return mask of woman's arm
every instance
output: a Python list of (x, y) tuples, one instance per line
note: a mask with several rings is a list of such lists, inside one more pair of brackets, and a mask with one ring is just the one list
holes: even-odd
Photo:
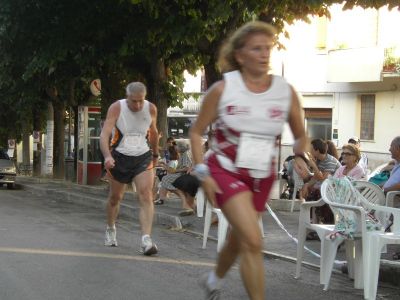
[(191, 128), (190, 131), (191, 148), (194, 165), (199, 164), (203, 162), (202, 136), (210, 124), (211, 124), (217, 119), (218, 115), (218, 104), (224, 88), (224, 81), (218, 81), (213, 85), (204, 97), (202, 106), (196, 121)]
[[(293, 147), (293, 151), (295, 155), (299, 155), (304, 157), (307, 147), (307, 138), (305, 133), (304, 124), (304, 119), (302, 113), (302, 108), (298, 97), (296, 92), (293, 87), (291, 87), (292, 93), (291, 105), (288, 117), (288, 122), (295, 140)], [(302, 169), (306, 169), (307, 165), (305, 161), (300, 157), (295, 157), (295, 161), (298, 167)]]

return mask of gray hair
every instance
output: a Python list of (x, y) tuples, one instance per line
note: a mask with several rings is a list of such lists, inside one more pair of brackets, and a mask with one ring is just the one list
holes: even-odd
[(183, 152), (189, 150), (189, 144), (185, 141), (177, 141), (177, 145), (176, 145), (178, 152)]
[(146, 86), (143, 83), (139, 82), (132, 82), (128, 84), (126, 88), (126, 93), (128, 96), (134, 94), (138, 93), (142, 93), (146, 94), (147, 92)]
[(392, 142), (395, 146), (400, 147), (400, 136), (398, 136), (394, 138)]

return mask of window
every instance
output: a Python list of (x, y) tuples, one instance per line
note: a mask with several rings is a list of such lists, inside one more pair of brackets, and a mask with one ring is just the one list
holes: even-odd
[(310, 139), (315, 139), (320, 138), (326, 140), (330, 140), (332, 133), (332, 109), (314, 108), (306, 108), (304, 112), (305, 112), (306, 127), (307, 135)]
[(361, 107), (360, 138), (363, 140), (374, 140), (374, 131), (375, 109), (375, 95), (361, 95)]

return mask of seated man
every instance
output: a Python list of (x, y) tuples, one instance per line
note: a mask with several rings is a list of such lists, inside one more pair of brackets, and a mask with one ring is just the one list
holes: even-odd
[[(383, 187), (384, 192), (386, 193), (392, 191), (400, 191), (400, 136), (396, 136), (391, 143), (389, 151), (391, 152), (391, 154), (392, 158), (396, 161), (395, 165), (392, 170), (389, 178), (386, 182)], [(397, 252), (393, 254), (393, 259), (397, 260), (400, 259), (400, 252)]]
[(383, 186), (383, 189), (385, 193), (389, 192), (390, 191), (400, 191), (400, 136), (396, 136), (391, 143), (389, 151), (391, 152), (391, 154), (392, 158), (396, 161), (395, 165), (392, 170), (389, 178)]
[[(327, 153), (328, 146), (327, 146), (326, 142), (321, 139), (315, 139), (311, 141), (311, 154), (309, 163), (313, 172), (313, 176), (305, 183), (302, 190), (302, 194), (305, 198), (309, 197), (312, 192), (316, 190), (319, 190), (322, 183), (329, 175), (333, 175), (340, 166), (339, 161), (335, 158)], [(314, 200), (319, 200), (317, 199), (311, 199)]]
[[(323, 182), (329, 175), (333, 175), (337, 169), (341, 166), (338, 160), (332, 156), (327, 153), (328, 146), (324, 140), (320, 139), (315, 139), (311, 141), (311, 153), (309, 165), (310, 165), (313, 172), (313, 176), (305, 183), (301, 191), (301, 195), (308, 201), (315, 201), (320, 199), (320, 188)], [(315, 211), (316, 216), (313, 216), (313, 219), (317, 218), (316, 222), (320, 222), (328, 224), (333, 222), (333, 215), (328, 205), (324, 205)]]

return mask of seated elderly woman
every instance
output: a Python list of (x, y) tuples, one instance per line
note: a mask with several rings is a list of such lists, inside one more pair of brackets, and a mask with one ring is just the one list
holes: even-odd
[(354, 180), (359, 180), (365, 177), (365, 173), (364, 170), (358, 163), (361, 157), (360, 151), (355, 145), (351, 144), (345, 144), (342, 148), (342, 154), (341, 152), (342, 160), (342, 166), (337, 169), (332, 177), (341, 178), (346, 176)]
[(191, 169), (192, 165), (192, 161), (189, 149), (189, 145), (183, 141), (178, 141), (176, 147), (179, 154), (179, 157), (176, 169), (174, 170), (170, 170), (171, 172), (162, 178), (161, 183), (161, 188), (159, 194), (159, 198), (154, 203), (157, 205), (163, 205), (167, 197), (168, 191), (172, 192), (176, 194), (181, 198), (183, 211), (180, 212), (180, 215), (184, 215), (193, 214), (194, 200), (194, 195), (191, 195), (188, 193), (176, 188), (173, 183), (181, 176), (188, 173)]

